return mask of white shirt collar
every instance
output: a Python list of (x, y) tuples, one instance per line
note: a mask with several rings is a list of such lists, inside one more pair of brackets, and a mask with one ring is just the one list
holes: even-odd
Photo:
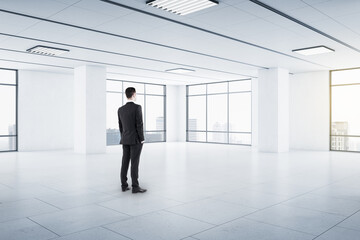
[(131, 102), (135, 103), (135, 101), (133, 100), (127, 99), (127, 102)]

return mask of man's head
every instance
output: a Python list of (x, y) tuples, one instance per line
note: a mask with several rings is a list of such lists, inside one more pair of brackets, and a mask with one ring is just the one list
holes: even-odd
[(136, 92), (135, 88), (131, 87), (128, 87), (125, 92), (127, 99), (131, 100), (135, 100), (136, 98)]

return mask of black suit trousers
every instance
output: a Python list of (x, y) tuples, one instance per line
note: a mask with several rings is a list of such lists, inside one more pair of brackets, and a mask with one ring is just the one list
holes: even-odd
[(139, 188), (138, 175), (140, 157), (142, 149), (143, 144), (136, 144), (134, 145), (123, 145), (123, 153), (121, 170), (120, 175), (122, 187), (126, 187), (128, 186), (127, 179), (127, 174), (129, 166), (130, 161), (131, 159), (131, 171), (132, 187), (135, 188)]

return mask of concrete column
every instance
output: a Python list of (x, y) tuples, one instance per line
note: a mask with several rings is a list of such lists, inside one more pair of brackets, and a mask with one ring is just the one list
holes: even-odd
[(105, 153), (106, 149), (106, 71), (105, 67), (85, 65), (75, 68), (74, 75), (74, 151), (78, 153)]
[(258, 118), (258, 143), (259, 151), (272, 152), (287, 152), (289, 149), (289, 74), (288, 70), (279, 68), (274, 68), (272, 69), (259, 71), (258, 86), (258, 112), (259, 110)]

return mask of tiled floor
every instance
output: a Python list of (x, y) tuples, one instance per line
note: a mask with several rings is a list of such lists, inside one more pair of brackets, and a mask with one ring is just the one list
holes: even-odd
[(121, 193), (119, 182), (119, 171), (121, 155), (121, 148), (117, 147), (108, 148), (108, 154), (80, 155), (69, 151), (6, 153), (0, 153), (0, 240), (10, 240), (43, 240), (48, 239), (71, 240), (119, 240), (130, 239), (139, 240), (178, 239), (195, 240), (228, 239), (283, 240), (297, 239), (355, 240), (360, 238), (360, 154), (335, 152), (295, 151), (279, 154), (255, 152), (248, 147), (193, 143), (158, 143), (144, 145), (140, 168), (140, 184), (149, 191), (144, 194)]

